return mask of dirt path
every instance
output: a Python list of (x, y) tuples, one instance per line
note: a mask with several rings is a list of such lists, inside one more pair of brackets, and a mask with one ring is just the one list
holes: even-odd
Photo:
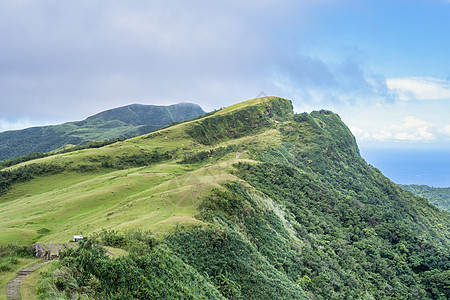
[(50, 262), (52, 261), (42, 261), (37, 263), (36, 263), (25, 269), (18, 272), (18, 277), (17, 277), (9, 282), (6, 287), (6, 299), (9, 300), (21, 300), (20, 286), (22, 282), (28, 274), (32, 273), (35, 270), (42, 265)]

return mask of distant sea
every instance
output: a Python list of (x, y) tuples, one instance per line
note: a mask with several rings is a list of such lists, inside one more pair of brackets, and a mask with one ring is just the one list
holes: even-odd
[(359, 150), (364, 159), (370, 164), (377, 168), (387, 177), (394, 182), (400, 184), (422, 184), (434, 187), (450, 187), (450, 150), (434, 149), (403, 149), (397, 148), (393, 149), (381, 148), (371, 148), (367, 149), (363, 148)]

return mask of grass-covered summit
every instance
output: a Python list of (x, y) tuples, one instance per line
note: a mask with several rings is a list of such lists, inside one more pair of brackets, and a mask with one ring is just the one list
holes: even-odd
[(84, 142), (96, 140), (108, 140), (145, 134), (166, 126), (172, 123), (194, 118), (205, 113), (199, 105), (188, 103), (181, 103), (168, 106), (162, 106), (134, 104), (101, 112), (82, 121), (74, 122), (70, 122), (58, 125), (35, 127), (19, 130), (0, 132), (0, 161), (15, 158), (24, 155), (37, 152), (48, 152), (59, 148), (65, 145), (78, 145)]
[[(47, 273), (38, 290), (43, 297), (76, 297), (82, 295), (99, 299), (153, 299), (158, 298), (219, 299), (445, 299), (449, 293), (450, 216), (393, 183), (361, 158), (354, 137), (336, 114), (325, 110), (294, 115), (291, 101), (276, 97), (263, 97), (237, 104), (203, 117), (103, 147), (59, 154), (5, 168), (0, 174), (0, 244), (17, 241), (24, 245), (34, 242), (66, 242), (75, 234), (83, 234), (91, 238), (77, 249), (68, 251), (55, 270)], [(100, 245), (124, 248), (130, 254), (112, 259), (106, 256)]]

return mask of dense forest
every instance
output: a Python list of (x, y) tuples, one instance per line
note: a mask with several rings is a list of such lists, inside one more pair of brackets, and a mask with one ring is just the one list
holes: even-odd
[[(28, 167), (38, 177), (45, 174), (38, 166), (45, 163), (50, 174), (65, 172), (103, 174), (117, 170), (155, 170), (170, 167), (170, 182), (177, 178), (177, 187), (162, 192), (138, 190), (144, 204), (138, 211), (150, 210), (152, 218), (144, 218), (142, 225), (160, 215), (171, 204), (164, 199), (155, 211), (151, 211), (151, 205), (161, 198), (178, 203), (177, 210), (193, 206), (191, 222), (176, 222), (165, 231), (151, 226), (151, 230), (111, 226), (107, 229), (96, 228), (78, 247), (65, 250), (59, 261), (43, 274), (37, 290), (41, 297), (71, 299), (82, 297), (98, 299), (448, 299), (450, 291), (450, 215), (392, 182), (377, 169), (368, 165), (360, 155), (354, 137), (336, 114), (325, 110), (294, 115), (290, 101), (272, 96), (243, 103), (189, 123), (128, 141), (135, 148), (142, 144), (155, 150), (139, 150), (140, 155), (118, 152), (114, 155), (88, 156), (89, 151), (83, 152), (83, 161), (89, 168), (85, 170), (74, 164), (61, 165), (38, 162), (3, 172), (4, 192), (7, 197), (17, 184), (34, 180), (18, 174)], [(115, 218), (139, 204), (137, 200), (129, 201), (119, 210), (109, 212), (108, 218)], [(116, 247), (127, 251), (127, 255), (111, 258), (103, 247)], [(191, 201), (183, 202), (189, 190), (198, 189)], [(213, 177), (215, 184), (204, 184)], [(185, 148), (173, 148), (174, 143)], [(112, 149), (120, 147), (120, 141)], [(137, 209), (134, 218), (139, 217)]]
[(425, 185), (401, 185), (402, 188), (411, 192), (415, 195), (428, 199), (430, 203), (434, 204), (439, 208), (450, 212), (450, 187), (444, 188), (432, 187)]

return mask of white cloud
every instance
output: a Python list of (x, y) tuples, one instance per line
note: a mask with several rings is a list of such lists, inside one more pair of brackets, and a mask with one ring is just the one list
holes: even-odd
[(447, 135), (450, 137), (450, 124), (447, 124), (437, 130), (441, 133)]
[(387, 79), (386, 82), (388, 89), (397, 99), (402, 100), (427, 100), (446, 99), (450, 99), (450, 81), (435, 78), (431, 77), (406, 77), (404, 78), (395, 78)]
[(420, 127), (420, 128), (413, 129), (415, 130), (408, 132), (404, 132), (406, 131), (396, 133), (393, 138), (394, 140), (403, 141), (427, 141), (434, 140), (435, 138), (433, 134), (429, 132), (429, 128), (427, 127)]
[(356, 138), (360, 141), (372, 140), (370, 134), (361, 129), (360, 128), (349, 125), (348, 126), (350, 130)]
[(388, 140), (392, 138), (392, 133), (389, 132), (385, 130), (380, 130), (379, 132), (372, 135), (373, 139), (378, 140)]
[(403, 119), (402, 124), (389, 126), (386, 130), (391, 136), (385, 134), (379, 137), (380, 140), (387, 139), (395, 140), (400, 141), (430, 141), (435, 139), (434, 134), (430, 132), (429, 123), (425, 121), (412, 116), (408, 116)]
[(0, 132), (12, 130), (17, 130), (35, 126), (41, 126), (46, 124), (40, 123), (36, 123), (29, 120), (22, 120), (14, 121), (12, 122), (5, 119), (0, 119)]
[[(359, 128), (353, 127), (349, 127), (359, 141), (407, 141), (412, 142), (427, 141), (431, 141), (436, 139), (433, 133), (429, 123), (425, 121), (412, 116), (404, 117), (402, 124), (397, 124), (386, 126), (374, 133), (370, 133), (363, 130)], [(450, 135), (450, 125), (448, 129)]]
[(435, 138), (435, 136), (427, 130), (429, 130), (429, 128), (427, 127), (421, 127), (417, 129), (418, 137), (419, 135), (419, 140), (434, 140)]
[(396, 130), (405, 130), (414, 129), (422, 126), (426, 126), (430, 124), (429, 123), (425, 121), (412, 116), (408, 116), (403, 119), (403, 123), (399, 125), (393, 125), (392, 128)]

